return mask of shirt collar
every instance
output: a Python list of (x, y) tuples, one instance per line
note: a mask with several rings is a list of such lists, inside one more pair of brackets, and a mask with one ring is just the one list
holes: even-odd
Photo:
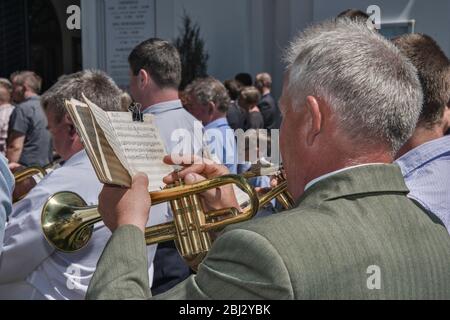
[(156, 104), (148, 107), (143, 113), (146, 114), (151, 114), (155, 115), (167, 112), (168, 111), (180, 109), (184, 108), (183, 107), (181, 101), (182, 100), (170, 100), (172, 101), (167, 101)]
[(404, 176), (408, 175), (411, 172), (436, 158), (437, 158), (445, 154), (450, 154), (450, 136), (444, 136), (444, 137), (430, 141), (419, 146), (411, 150), (400, 158), (395, 161), (400, 167)]
[(225, 117), (214, 120), (205, 126), (205, 129), (209, 129), (216, 128), (224, 126), (228, 126), (228, 122), (226, 118)]
[(305, 187), (305, 191), (312, 187), (312, 186), (320, 181), (325, 179), (342, 172), (356, 168), (361, 167), (373, 165), (379, 165), (382, 163), (372, 163), (370, 164), (365, 164), (348, 167), (338, 170), (329, 173), (321, 176), (309, 182)]
[(69, 166), (73, 165), (77, 163), (80, 163), (87, 155), (86, 151), (84, 149), (75, 154), (66, 161), (65, 161), (63, 166)]

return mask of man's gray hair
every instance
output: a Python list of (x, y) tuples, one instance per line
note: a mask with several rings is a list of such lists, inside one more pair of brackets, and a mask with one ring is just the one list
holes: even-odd
[(121, 99), (122, 91), (115, 83), (105, 72), (97, 70), (87, 70), (60, 77), (57, 83), (50, 88), (41, 98), (41, 103), (45, 111), (49, 111), (55, 113), (57, 121), (61, 120), (66, 113), (65, 101), (73, 98), (83, 102), (82, 94), (102, 109), (106, 111), (122, 111)]
[(187, 94), (195, 96), (199, 101), (201, 103), (205, 105), (209, 103), (209, 102), (213, 102), (221, 113), (227, 113), (228, 110), (231, 103), (231, 101), (227, 91), (224, 85), (218, 80), (212, 77), (208, 77), (206, 78), (199, 78), (195, 80), (190, 84), (186, 87), (185, 91)]
[(285, 54), (285, 60), (288, 65), (288, 85), (287, 92), (293, 102), (293, 107), (297, 108), (304, 104), (307, 96), (312, 95), (324, 99), (335, 111), (339, 120), (339, 128), (353, 140), (370, 146), (381, 142), (388, 143), (394, 155), (412, 135), (420, 114), (423, 98), (420, 84), (415, 67), (400, 52), (394, 45), (377, 33), (367, 28), (366, 24), (351, 21), (347, 19), (341, 19), (337, 21), (330, 21), (310, 27), (305, 31), (290, 45)]

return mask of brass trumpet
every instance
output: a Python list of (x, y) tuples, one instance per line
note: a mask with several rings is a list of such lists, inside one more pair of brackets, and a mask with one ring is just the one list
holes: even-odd
[[(255, 191), (245, 178), (237, 175), (229, 175), (203, 181), (193, 185), (182, 185), (150, 193), (152, 205), (169, 202), (173, 211), (174, 221), (146, 228), (145, 237), (147, 245), (155, 244), (166, 241), (175, 240), (181, 255), (188, 259), (196, 257), (207, 252), (211, 246), (211, 238), (209, 232), (215, 230), (219, 230), (230, 224), (241, 222), (250, 219), (257, 213), (259, 206), (258, 198)], [(52, 196), (43, 207), (41, 219), (43, 232), (48, 242), (61, 251), (70, 252), (79, 250), (86, 246), (92, 235), (94, 224), (101, 221), (101, 217), (97, 210), (97, 206), (87, 207), (84, 201), (76, 194), (69, 192), (62, 192)], [(242, 213), (236, 208), (228, 208), (204, 213), (199, 194), (213, 188), (217, 188), (229, 184), (234, 184), (244, 191), (250, 197), (250, 204)]]
[(31, 177), (35, 175), (40, 174), (44, 177), (47, 173), (45, 169), (41, 167), (35, 166), (31, 167), (29, 167), (19, 171), (19, 172), (14, 173), (15, 183), (18, 184)]
[(260, 197), (259, 204), (260, 202), (260, 208), (267, 204), (275, 198), (280, 204), (283, 208), (287, 210), (292, 208), (296, 205), (291, 194), (287, 190), (287, 184), (286, 177), (284, 173), (283, 167), (277, 167), (269, 163), (265, 165), (260, 162), (251, 167), (249, 171), (246, 172), (242, 175), (247, 179), (248, 179), (260, 176), (270, 176), (278, 182), (277, 186), (272, 189), (266, 194)]
[[(193, 185), (181, 185), (158, 191), (149, 193), (153, 205), (169, 202), (173, 213), (174, 221), (146, 228), (145, 234), (146, 244), (150, 245), (162, 242), (174, 240), (181, 255), (188, 261), (204, 255), (209, 251), (212, 241), (209, 231), (219, 231), (228, 225), (251, 219), (257, 212), (259, 208), (275, 198), (279, 199), (285, 209), (292, 208), (294, 203), (286, 188), (286, 182), (283, 175), (279, 175), (280, 181), (278, 185), (259, 199), (252, 186), (248, 183), (247, 178), (253, 176), (256, 172), (243, 175), (229, 175), (203, 181)], [(101, 221), (101, 217), (97, 210), (97, 206), (87, 207), (83, 199), (71, 192), (62, 192), (51, 196), (43, 208), (41, 219), (43, 232), (48, 242), (57, 249), (64, 252), (73, 252), (81, 249), (87, 245), (92, 235), (94, 224)], [(249, 205), (241, 212), (236, 208), (227, 208), (209, 212), (205, 212), (201, 204), (199, 194), (213, 188), (217, 188), (229, 184), (235, 184), (249, 196)]]
[[(26, 168), (15, 173), (14, 172), (15, 186), (17, 187), (23, 182), (32, 177), (37, 175), (41, 175), (44, 177), (48, 174), (46, 170), (52, 169), (59, 165), (61, 161), (62, 160), (57, 160), (43, 167), (38, 166), (34, 166)], [(26, 196), (30, 190), (26, 191), (21, 192), (23, 193), (14, 194), (14, 203), (18, 202)], [(16, 189), (15, 193), (18, 190)]]

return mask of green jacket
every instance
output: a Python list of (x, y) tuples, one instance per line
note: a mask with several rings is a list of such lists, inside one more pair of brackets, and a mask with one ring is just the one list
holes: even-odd
[[(394, 165), (370, 165), (351, 169), (333, 175), (313, 185), (300, 199), (298, 207), (288, 212), (235, 225), (228, 227), (216, 241), (206, 258), (199, 268), (198, 273), (156, 299), (450, 299), (450, 237), (441, 221), (407, 198), (408, 191), (399, 168)], [(142, 232), (134, 226), (123, 226), (113, 234), (99, 262), (87, 294), (87, 299), (139, 299), (150, 298), (147, 270), (146, 248)]]

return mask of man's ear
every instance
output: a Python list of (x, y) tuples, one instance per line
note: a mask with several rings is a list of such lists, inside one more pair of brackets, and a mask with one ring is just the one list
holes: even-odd
[(150, 76), (148, 72), (146, 70), (142, 69), (141, 69), (138, 74), (138, 84), (141, 89), (146, 88), (150, 81)]
[(63, 118), (63, 122), (69, 126), (69, 133), (71, 137), (72, 137), (78, 134), (74, 125), (72, 121), (72, 120), (68, 114), (65, 114)]
[(215, 107), (215, 103), (211, 101), (209, 102), (208, 103), (208, 114), (211, 115), (214, 113)]
[(306, 98), (306, 102), (305, 106), (309, 116), (307, 126), (308, 126), (306, 134), (307, 143), (310, 147), (313, 144), (316, 137), (320, 132), (322, 128), (322, 113), (321, 113), (318, 100), (314, 96), (309, 96)]
[(444, 114), (443, 118), (445, 129), (448, 133), (450, 129), (450, 100), (449, 102), (445, 108), (444, 109)]

